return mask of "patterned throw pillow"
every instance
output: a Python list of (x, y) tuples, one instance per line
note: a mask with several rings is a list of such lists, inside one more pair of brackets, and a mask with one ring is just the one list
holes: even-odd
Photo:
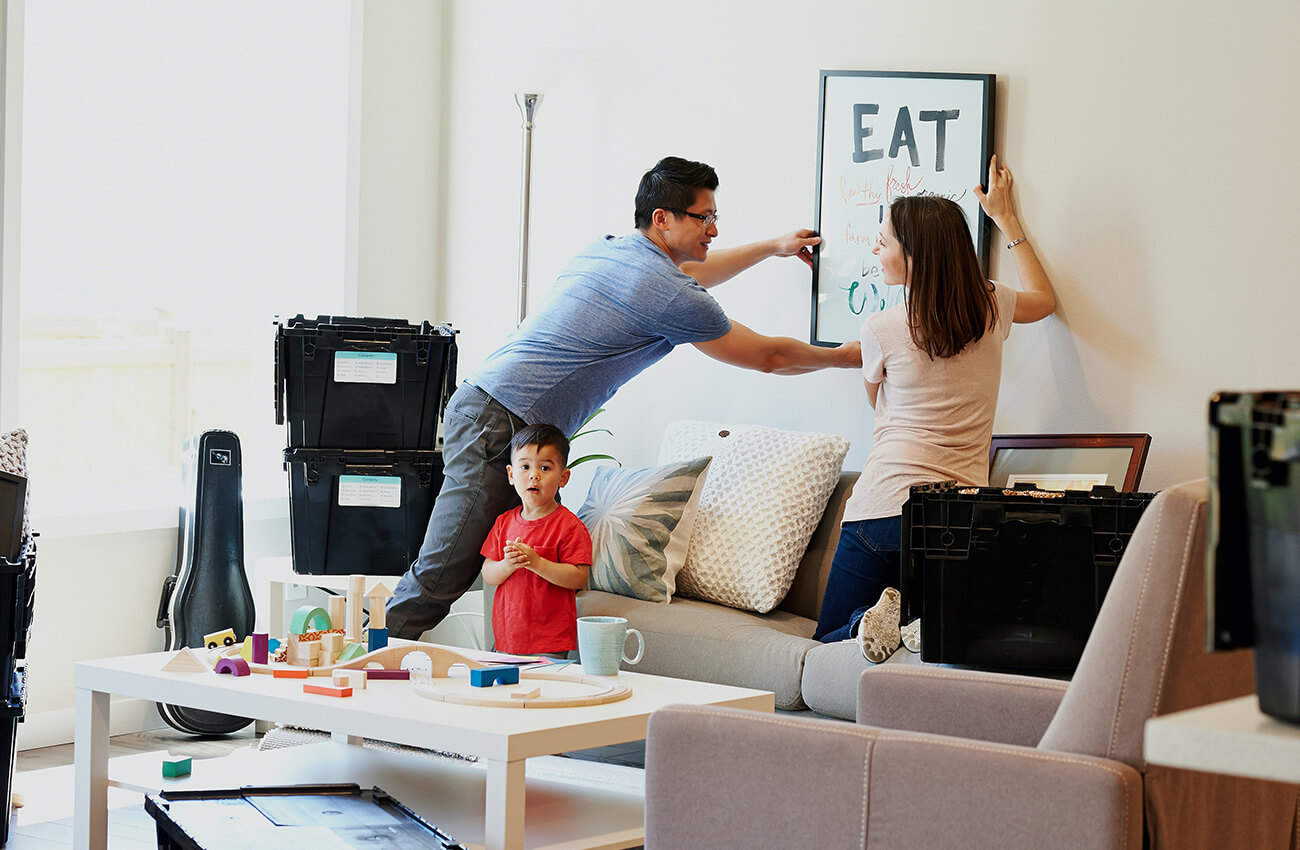
[(578, 515), (590, 531), (594, 551), (589, 583), (590, 588), (653, 602), (668, 603), (674, 591), (676, 575), (684, 564), (704, 474), (712, 458), (702, 457), (654, 468), (633, 470), (610, 467), (599, 468)]
[(689, 546), (686, 563), (677, 580), (679, 594), (765, 614), (779, 604), (789, 590), (802, 557), (837, 482), (850, 441), (838, 435), (786, 431), (760, 426), (730, 426), (694, 421), (678, 421), (668, 425), (659, 457), (660, 464), (710, 453), (714, 459), (700, 497), (699, 513)]

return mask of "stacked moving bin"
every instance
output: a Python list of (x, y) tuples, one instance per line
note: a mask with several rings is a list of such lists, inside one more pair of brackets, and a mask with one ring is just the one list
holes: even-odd
[(1153, 494), (1115, 491), (1112, 487), (1052, 492), (962, 487), (953, 482), (913, 486), (903, 512), (901, 554), (905, 620), (920, 617), (923, 661), (1012, 669), (1071, 671), (1075, 668), (1130, 537)]
[(4, 819), (0, 826), (0, 846), (7, 842), (11, 809), (12, 785), (16, 754), (16, 725), (25, 717), (26, 695), (26, 672), (25, 659), (33, 612), (35, 577), (36, 547), (25, 518), (27, 477), (0, 471), (0, 749), (0, 756), (4, 757), (3, 808)]
[(405, 320), (321, 316), (311, 321), (300, 315), (276, 323), (276, 422), (287, 423), (288, 443), (283, 459), (289, 477), (293, 567), (296, 574), (344, 574), (401, 575), (418, 555), (433, 504), (443, 480), (443, 464), (438, 442), (438, 425), (455, 380), (456, 354), (455, 332), (449, 325), (411, 324)]

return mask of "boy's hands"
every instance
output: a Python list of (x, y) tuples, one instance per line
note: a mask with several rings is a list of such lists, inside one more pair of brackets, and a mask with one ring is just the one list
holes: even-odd
[(515, 568), (525, 568), (535, 571), (539, 557), (533, 547), (532, 547), (518, 539), (506, 543), (504, 547), (505, 561)]

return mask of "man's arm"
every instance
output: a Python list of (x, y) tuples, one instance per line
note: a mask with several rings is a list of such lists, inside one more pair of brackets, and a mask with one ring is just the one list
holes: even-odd
[(822, 240), (812, 230), (802, 229), (777, 237), (732, 248), (711, 250), (703, 263), (690, 262), (680, 265), (681, 271), (695, 278), (703, 287), (708, 288), (724, 282), (768, 257), (779, 256), (795, 256), (810, 267), (812, 262), (812, 248)]
[(771, 337), (760, 334), (733, 320), (731, 330), (720, 338), (706, 342), (694, 343), (697, 348), (710, 357), (735, 366), (766, 372), (787, 375), (801, 374), (827, 368), (861, 368), (860, 342), (855, 341), (831, 348), (814, 346), (788, 337)]

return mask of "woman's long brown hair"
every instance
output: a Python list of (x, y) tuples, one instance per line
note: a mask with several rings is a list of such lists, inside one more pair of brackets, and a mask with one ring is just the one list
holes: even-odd
[(949, 199), (931, 196), (904, 196), (894, 200), (890, 208), (891, 225), (905, 255), (910, 279), (906, 306), (908, 325), (913, 342), (932, 358), (950, 358), (980, 338), (996, 324), (996, 303), (992, 285), (983, 277), (966, 221), (960, 206)]

